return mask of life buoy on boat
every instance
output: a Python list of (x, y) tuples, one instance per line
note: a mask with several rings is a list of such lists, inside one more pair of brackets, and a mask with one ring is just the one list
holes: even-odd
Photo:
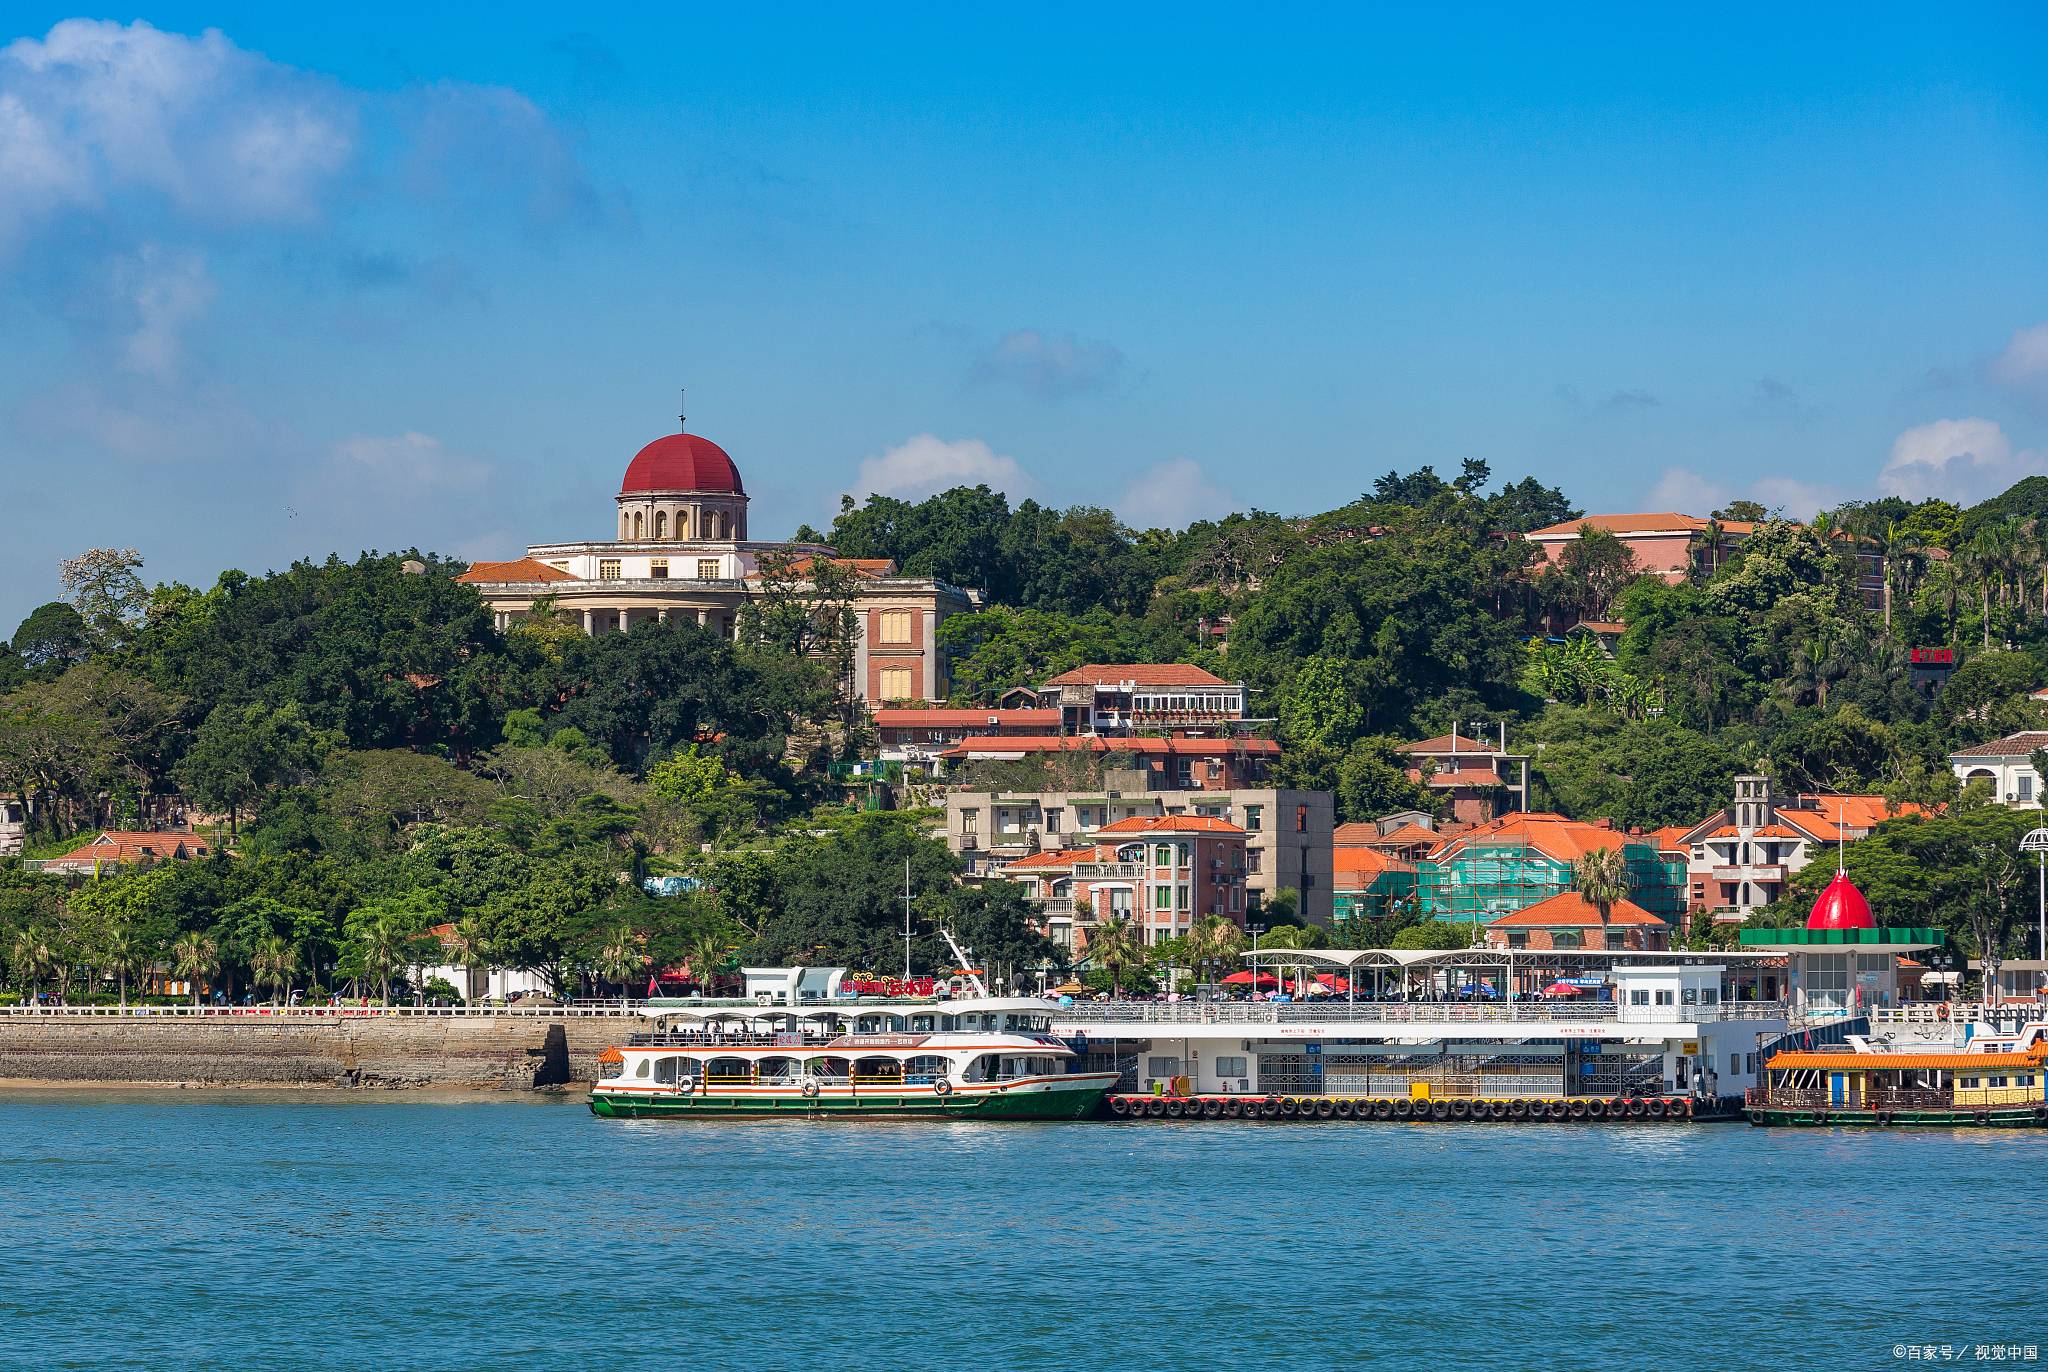
[(1951, 1019), (1951, 1013), (1949, 1005), (1945, 1002), (1939, 1005), (1937, 1013), (1938, 1020), (1945, 1021)]
[(953, 1093), (953, 1084), (945, 1078), (939, 1078), (934, 1081), (932, 1088), (934, 1095), (941, 1097), (948, 1096)]
[(815, 1080), (807, 1080), (802, 1084), (801, 1091), (802, 1095), (807, 1098), (816, 1098), (819, 1094), (819, 1083)]
[(686, 1076), (678, 1078), (677, 1087), (678, 1093), (685, 1096), (691, 1095), (696, 1092), (698, 1085), (697, 1078)]

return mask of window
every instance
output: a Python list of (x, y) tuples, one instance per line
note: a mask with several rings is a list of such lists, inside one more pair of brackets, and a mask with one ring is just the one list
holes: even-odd
[(720, 571), (720, 564), (718, 559), (698, 559), (696, 565), (696, 580), (712, 580), (719, 579)]
[(1676, 1003), (1673, 991), (1665, 989), (1655, 991), (1655, 1004), (1661, 1006), (1668, 1006)]
[(1246, 818), (1244, 827), (1251, 832), (1262, 832), (1262, 817), (1263, 805), (1248, 805), (1245, 810)]
[(1700, 988), (1700, 1004), (1709, 1006), (1718, 1005), (1720, 998), (1720, 991), (1716, 988)]
[(1170, 867), (1174, 866), (1172, 846), (1164, 844), (1154, 845), (1154, 865), (1161, 867)]
[(667, 579), (669, 575), (669, 561), (665, 558), (655, 558), (650, 560), (650, 576), (654, 579)]
[(1045, 810), (1045, 828), (1048, 833), (1055, 834), (1061, 832), (1064, 814), (1063, 808), (1058, 807), (1050, 807)]
[(978, 829), (979, 810), (975, 808), (961, 810), (961, 829), (963, 833), (975, 833)]
[(1634, 1006), (1647, 1006), (1650, 1000), (1649, 991), (1641, 989), (1631, 990), (1630, 997), (1630, 1004)]
[(911, 623), (911, 611), (907, 609), (885, 610), (878, 613), (878, 642), (891, 645), (907, 645), (912, 642)]
[(1159, 885), (1154, 887), (1153, 909), (1163, 911), (1170, 911), (1172, 907), (1173, 887), (1166, 885)]
[(1698, 998), (1697, 988), (1687, 987), (1682, 990), (1682, 1003), (1688, 1005), (1697, 1004)]
[(655, 514), (653, 527), (655, 539), (663, 539), (667, 538), (668, 520), (668, 515), (666, 511), (659, 511)]
[(912, 698), (911, 671), (905, 667), (884, 667), (878, 674), (880, 697), (886, 700), (906, 700)]
[(2033, 790), (2035, 779), (2034, 774), (2030, 772), (2022, 772), (2017, 776), (2018, 794), (2019, 801), (2030, 802), (2033, 798)]
[(1154, 1078), (1167, 1078), (1180, 1075), (1180, 1059), (1176, 1056), (1152, 1056), (1147, 1058), (1147, 1075)]
[(1255, 848), (1249, 848), (1246, 853), (1247, 871), (1253, 874), (1258, 874), (1262, 872), (1263, 851)]
[(1304, 804), (1296, 806), (1295, 822), (1296, 832), (1305, 833), (1308, 827), (1308, 807)]
[(1215, 1071), (1219, 1077), (1232, 1077), (1243, 1078), (1249, 1076), (1248, 1065), (1248, 1058), (1244, 1056), (1218, 1056), (1213, 1061)]
[(617, 559), (601, 559), (599, 566), (599, 580), (612, 581), (621, 579), (621, 562)]

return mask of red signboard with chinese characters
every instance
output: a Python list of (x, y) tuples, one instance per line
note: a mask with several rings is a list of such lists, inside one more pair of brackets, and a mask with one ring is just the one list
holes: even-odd
[(1954, 648), (1915, 648), (1910, 650), (1910, 661), (1917, 666), (1952, 666), (1954, 662)]

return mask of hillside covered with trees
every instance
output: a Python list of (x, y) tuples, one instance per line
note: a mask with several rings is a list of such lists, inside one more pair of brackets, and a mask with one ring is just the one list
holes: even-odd
[[(453, 563), (418, 552), (301, 563), (263, 577), (230, 571), (209, 588), (149, 584), (135, 553), (99, 549), (64, 564), (65, 598), (35, 610), (0, 652), (0, 789), (29, 803), (31, 855), (51, 855), (74, 834), (193, 813), (224, 815), (233, 853), (69, 888), (11, 863), (0, 869), (0, 957), (17, 987), (162, 964), (248, 984), (388, 982), (434, 926), (452, 923), (463, 958), (539, 968), (564, 991), (643, 984), (648, 966), (810, 958), (885, 970), (899, 963), (905, 862), (926, 966), (941, 962), (931, 931), (943, 921), (993, 965), (1028, 969), (1053, 957), (1010, 886), (960, 887), (955, 859), (909, 815), (847, 813), (825, 767), (872, 746), (842, 679), (844, 624), (828, 608), (766, 603), (733, 642), (680, 621), (589, 639), (563, 617), (543, 613), (501, 632)], [(1284, 746), (1283, 782), (1334, 791), (1342, 820), (1427, 802), (1396, 766), (1396, 744), (1484, 719), (1532, 756), (1539, 806), (1643, 827), (1691, 821), (1725, 803), (1734, 774), (1762, 769), (1787, 790), (1862, 789), (1947, 808), (1911, 842), (1881, 833), (1864, 861), (1890, 854), (1891, 909), (1965, 930), (1954, 900), (2007, 900), (2024, 873), (1967, 867), (2005, 829), (1953, 784), (1945, 753), (2039, 722), (2028, 693), (2048, 682), (2048, 479), (2032, 478), (1977, 508), (1888, 500), (1844, 507), (1804, 525), (1735, 505), (1714, 517), (1757, 522), (1730, 558), (1679, 586), (1640, 576), (1615, 538), (1590, 531), (1554, 566), (1518, 534), (1578, 517), (1567, 496), (1530, 479), (1493, 490), (1483, 462), (1457, 474), (1389, 473), (1350, 506), (1303, 518), (1254, 511), (1177, 530), (1131, 530), (1104, 509), (1057, 510), (973, 487), (913, 503), (876, 497), (799, 536), (986, 592), (986, 608), (945, 622), (956, 700), (979, 703), (1087, 661), (1189, 661), (1250, 684)], [(1953, 647), (1960, 665), (1938, 691), (1913, 685), (1909, 648)], [(1894, 859), (1970, 870), (1951, 901)], [(641, 888), (646, 874), (685, 875), (690, 894), (657, 899)], [(1578, 623), (1623, 622), (1609, 656)], [(1857, 580), (1875, 566), (1883, 591), (1868, 604)]]

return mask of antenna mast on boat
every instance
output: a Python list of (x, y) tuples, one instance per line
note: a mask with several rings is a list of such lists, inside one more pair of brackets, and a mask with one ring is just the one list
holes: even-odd
[(956, 959), (962, 972), (969, 980), (977, 996), (987, 998), (989, 993), (985, 984), (972, 964), (967, 951), (958, 944), (949, 928), (941, 926), (940, 932)]
[(911, 861), (907, 856), (905, 860), (904, 913), (905, 919), (903, 932), (904, 948), (904, 980), (906, 984), (911, 978), (912, 906), (911, 875)]

